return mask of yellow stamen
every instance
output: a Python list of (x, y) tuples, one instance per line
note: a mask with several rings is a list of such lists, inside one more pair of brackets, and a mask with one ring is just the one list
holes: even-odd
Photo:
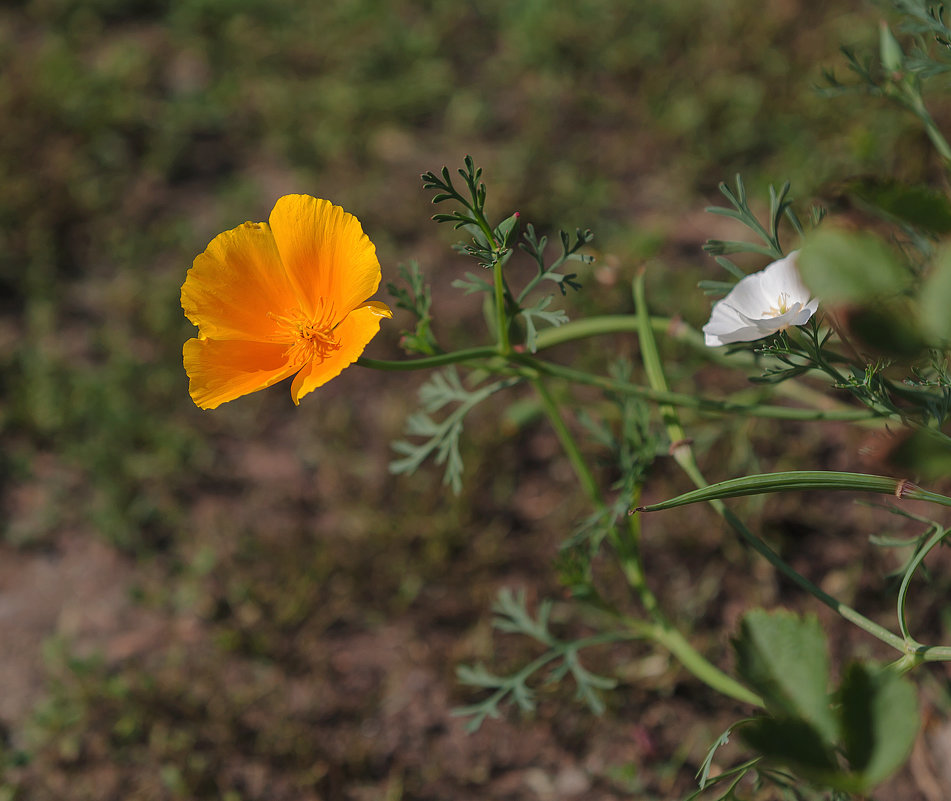
[(789, 312), (789, 302), (788, 293), (784, 292), (778, 296), (776, 305), (770, 307), (767, 311), (763, 312), (763, 317), (777, 317)]
[(267, 316), (281, 326), (281, 341), (290, 341), (290, 346), (285, 353), (290, 363), (302, 366), (311, 361), (323, 361), (328, 355), (341, 347), (334, 335), (334, 327), (330, 322), (333, 318), (332, 309), (322, 308), (314, 319), (308, 318), (299, 309), (280, 316), (270, 312)]

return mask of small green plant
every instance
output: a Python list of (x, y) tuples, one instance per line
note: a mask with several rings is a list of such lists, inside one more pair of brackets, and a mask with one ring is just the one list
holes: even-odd
[[(568, 320), (568, 309), (550, 308), (560, 295), (536, 295), (547, 279), (561, 290), (578, 289), (584, 277), (560, 271), (568, 260), (589, 261), (582, 250), (592, 239), (590, 232), (560, 233), (561, 255), (546, 263), (546, 239), (526, 224), (519, 246), (535, 263), (535, 274), (524, 277), (514, 257), (522, 221), (516, 213), (495, 224), (486, 217), (483, 174), (468, 157), (456, 179), (448, 169), (422, 176), (435, 202), (459, 207), (435, 216), (472, 236), (457, 247), (480, 267), (453, 284), (468, 294), (484, 294), (488, 342), (463, 351), (443, 353), (427, 338), (431, 309), (417, 273), (407, 274), (413, 291), (398, 290), (397, 297), (418, 319), (416, 332), (403, 339), (408, 352), (423, 357), (396, 364), (361, 358), (362, 365), (382, 369), (443, 368), (421, 391), (422, 410), (408, 420), (407, 440), (396, 444), (395, 472), (411, 472), (432, 454), (457, 492), (463, 477), (458, 443), (467, 410), (521, 383), (532, 387), (594, 510), (565, 545), (562, 576), (576, 604), (602, 622), (600, 632), (577, 640), (564, 639), (550, 629), (551, 602), (543, 601), (532, 615), (523, 597), (504, 590), (494, 606), (496, 629), (529, 637), (545, 651), (511, 675), (498, 675), (482, 664), (458, 668), (460, 681), (483, 690), (483, 698), (457, 710), (476, 729), (508, 703), (526, 712), (534, 708), (537, 685), (572, 677), (578, 697), (597, 713), (614, 682), (581, 666), (581, 650), (617, 641), (650, 641), (667, 650), (710, 689), (748, 705), (754, 714), (730, 727), (754, 756), (712, 778), (710, 769), (720, 737), (701, 769), (696, 797), (739, 798), (742, 787), (771, 784), (791, 798), (865, 796), (907, 760), (919, 726), (915, 688), (906, 675), (930, 662), (951, 661), (951, 646), (920, 642), (909, 631), (906, 609), (909, 590), (927, 555), (946, 541), (948, 528), (931, 520), (902, 567), (897, 602), (897, 634), (829, 594), (798, 572), (723, 503), (729, 497), (810, 491), (868, 492), (951, 507), (951, 497), (919, 487), (907, 478), (815, 469), (750, 475), (709, 484), (697, 463), (691, 438), (680, 420), (679, 406), (723, 414), (881, 425), (907, 430), (937, 464), (949, 464), (951, 392), (949, 377), (951, 258), (942, 237), (951, 230), (951, 206), (943, 191), (884, 178), (857, 181), (848, 188), (878, 224), (876, 232), (845, 230), (820, 205), (812, 206), (805, 225), (794, 210), (789, 184), (770, 189), (768, 213), (761, 223), (739, 175), (734, 186), (720, 185), (729, 206), (709, 209), (749, 227), (756, 241), (709, 241), (705, 247), (732, 280), (701, 283), (706, 293), (721, 296), (704, 331), (706, 347), (728, 346), (728, 356), (758, 365), (750, 380), (771, 389), (817, 377), (831, 393), (848, 393), (854, 401), (811, 408), (681, 395), (670, 391), (654, 335), (669, 324), (648, 314), (643, 274), (633, 282), (634, 315)], [(726, 674), (695, 650), (651, 589), (639, 547), (643, 515), (701, 501), (709, 504), (742, 539), (794, 584), (897, 652), (891, 665), (855, 660), (832, 687), (824, 637), (816, 619), (752, 609), (745, 616), (734, 641), (737, 677)], [(887, 97), (917, 115), (941, 160), (951, 160), (951, 152), (923, 102), (922, 82), (947, 70), (950, 34), (939, 6), (899, 2), (905, 26), (917, 42), (907, 57), (887, 26), (881, 30), (881, 69), (846, 53), (860, 85), (849, 88), (827, 73), (830, 91), (861, 89)], [(618, 332), (637, 333), (645, 382), (638, 383), (628, 365), (601, 376), (559, 364), (543, 352), (573, 339)], [(657, 455), (667, 451), (698, 488), (664, 503), (638, 503)], [(610, 553), (640, 608), (636, 613), (606, 600), (590, 564), (603, 551)], [(565, 387), (594, 386), (621, 409), (610, 421), (595, 418), (580, 402), (550, 388), (555, 381)], [(605, 490), (587, 461), (592, 443), (610, 454), (618, 478)], [(764, 272), (747, 275), (729, 256), (739, 253), (772, 259)], [(785, 245), (786, 226), (799, 243), (790, 252)], [(568, 406), (578, 406), (577, 424), (569, 422)], [(578, 424), (588, 435), (584, 445), (575, 437)], [(471, 384), (457, 369), (469, 370)]]

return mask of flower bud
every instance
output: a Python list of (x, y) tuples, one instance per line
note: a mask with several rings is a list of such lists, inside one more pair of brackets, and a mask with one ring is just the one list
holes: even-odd
[(889, 73), (893, 74), (903, 72), (904, 68), (904, 54), (900, 45), (890, 30), (886, 23), (882, 21), (880, 27), (880, 56), (884, 69)]

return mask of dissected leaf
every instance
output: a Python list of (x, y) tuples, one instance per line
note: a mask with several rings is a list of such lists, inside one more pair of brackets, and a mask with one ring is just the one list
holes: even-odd
[(547, 296), (539, 299), (534, 306), (523, 308), (520, 314), (525, 323), (526, 331), (525, 347), (532, 353), (537, 352), (537, 329), (534, 318), (540, 319), (553, 327), (558, 327), (568, 322), (569, 318), (564, 311), (559, 309), (551, 311), (546, 310), (552, 301), (553, 296)]

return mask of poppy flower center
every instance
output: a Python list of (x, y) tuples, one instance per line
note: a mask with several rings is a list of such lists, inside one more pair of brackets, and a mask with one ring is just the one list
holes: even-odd
[(302, 366), (311, 361), (321, 362), (331, 353), (339, 349), (340, 344), (334, 335), (334, 327), (328, 320), (332, 319), (331, 315), (322, 315), (317, 319), (310, 319), (300, 311), (282, 316), (268, 313), (269, 317), (279, 324), (283, 341), (290, 341), (290, 346), (285, 353), (290, 363)]
[(766, 317), (772, 318), (780, 316), (786, 313), (790, 310), (789, 297), (788, 293), (782, 292), (778, 297), (775, 305), (770, 307), (768, 310), (763, 312), (763, 316)]

